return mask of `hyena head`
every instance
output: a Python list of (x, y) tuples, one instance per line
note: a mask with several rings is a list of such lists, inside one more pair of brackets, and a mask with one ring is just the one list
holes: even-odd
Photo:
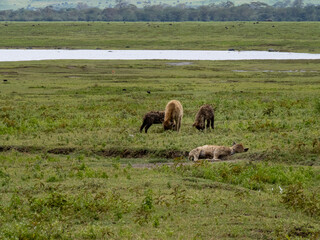
[(188, 159), (191, 161), (195, 161), (195, 157), (196, 155), (198, 159), (200, 156), (201, 149), (200, 151), (199, 148), (194, 148), (196, 149), (191, 150), (189, 153)]
[(247, 152), (249, 148), (244, 148), (242, 144), (240, 144), (242, 143), (238, 144), (234, 142), (232, 148), (231, 146), (232, 151), (231, 149), (231, 155), (234, 155), (232, 154), (238, 153)]
[(175, 126), (174, 122), (172, 121), (165, 121), (163, 122), (164, 130), (172, 130)]
[(189, 153), (188, 160), (193, 161), (194, 161), (194, 150), (191, 150)]
[(204, 130), (205, 129), (205, 125), (203, 124), (199, 124), (195, 123), (194, 122), (193, 127), (195, 127), (199, 130)]

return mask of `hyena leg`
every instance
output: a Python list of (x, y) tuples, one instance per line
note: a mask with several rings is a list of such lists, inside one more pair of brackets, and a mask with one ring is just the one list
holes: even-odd
[(213, 153), (213, 157), (212, 161), (219, 161), (220, 159), (219, 160), (220, 154), (214, 151)]
[(177, 131), (178, 127), (178, 120), (175, 120), (174, 118), (173, 123), (172, 130)]
[(211, 126), (213, 130), (214, 128), (214, 117), (212, 117), (211, 120)]
[(149, 128), (150, 128), (152, 124), (148, 123), (145, 128), (145, 132), (146, 134)]
[(180, 117), (179, 116), (178, 121), (176, 125), (177, 129), (175, 130), (180, 131), (181, 124), (182, 118), (183, 117)]
[(196, 153), (192, 155), (193, 159), (193, 161), (198, 161), (200, 156), (200, 153)]
[(140, 133), (141, 133), (143, 129), (147, 124), (145, 120), (144, 120), (140, 128)]
[(207, 122), (206, 128), (209, 128), (210, 126), (210, 119), (208, 119)]

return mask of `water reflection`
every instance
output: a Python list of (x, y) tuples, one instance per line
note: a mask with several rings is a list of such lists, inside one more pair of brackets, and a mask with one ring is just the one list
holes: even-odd
[(89, 60), (153, 60), (151, 59), (160, 60), (238, 60), (277, 60), (320, 59), (320, 54), (298, 53), (281, 52), (259, 51), (215, 51), (181, 50), (44, 50), (22, 49), (2, 49), (0, 52), (0, 61), (21, 61), (44, 60), (62, 60), (66, 59)]

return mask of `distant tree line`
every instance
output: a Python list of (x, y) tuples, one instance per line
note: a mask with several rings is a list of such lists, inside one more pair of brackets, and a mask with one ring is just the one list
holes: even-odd
[(121, 0), (118, 0), (116, 7), (102, 9), (83, 6), (75, 8), (61, 9), (56, 9), (52, 7), (48, 7), (40, 9), (32, 10), (25, 9), (0, 11), (0, 21), (164, 21), (232, 21), (320, 21), (320, 5), (308, 5), (304, 6), (302, 0), (296, 0), (288, 6), (288, 0), (284, 1), (272, 6), (259, 2), (253, 2), (249, 4), (244, 4), (236, 6), (231, 2), (227, 2), (217, 5), (214, 4), (205, 6), (196, 7), (188, 7), (183, 4), (175, 6), (159, 5), (147, 6), (140, 8)]

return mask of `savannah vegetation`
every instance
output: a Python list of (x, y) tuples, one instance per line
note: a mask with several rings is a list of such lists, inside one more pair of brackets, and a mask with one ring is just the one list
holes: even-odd
[[(279, 61), (194, 61), (190, 62), (158, 61), (69, 61), (0, 62), (0, 239), (320, 239), (320, 210), (319, 206), (320, 160), (319, 118), (320, 110), (319, 81), (319, 60)], [(10, 23), (0, 24), (0, 48), (27, 48), (178, 49), (213, 49), (266, 50), (271, 47), (282, 51), (319, 52), (318, 23), (187, 23), (134, 23)], [(164, 132), (161, 125), (152, 125), (147, 134), (139, 132), (143, 115), (150, 110), (163, 110), (170, 99), (178, 99), (183, 105), (184, 115), (180, 132)], [(242, 142), (250, 151), (229, 158), (226, 162), (190, 164), (185, 157), (191, 149), (204, 144), (231, 145), (233, 141)], [(215, 109), (215, 129), (202, 132), (192, 127), (196, 113), (202, 104), (211, 104)], [(231, 30), (233, 25), (243, 31)], [(164, 164), (157, 167), (151, 167), (155, 164)]]
[[(44, 8), (49, 6), (53, 7), (57, 9), (69, 8), (101, 8), (99, 9), (107, 8), (116, 7), (122, 4), (132, 4), (141, 8), (146, 6), (153, 5), (163, 5), (174, 6), (178, 5), (182, 6), (195, 7), (212, 4), (219, 5), (234, 5), (249, 4), (255, 1), (250, 0), (234, 0), (230, 1), (224, 0), (195, 0), (191, 1), (183, 0), (163, 0), (159, 1), (155, 0), (142, 1), (138, 0), (133, 0), (129, 1), (123, 0), (107, 0), (103, 1), (97, 0), (71, 0), (67, 1), (63, 0), (16, 0), (13, 2), (9, 0), (2, 0), (0, 3), (0, 10), (13, 9), (15, 10), (24, 8), (25, 9), (29, 9)], [(277, 7), (281, 7), (300, 6), (313, 4), (315, 5), (320, 3), (316, 0), (260, 0), (259, 2), (263, 4)]]
[(270, 49), (277, 51), (297, 52), (320, 53), (320, 22), (218, 22), (158, 23), (136, 22), (138, 23), (122, 22), (16, 22), (4, 22), (0, 24), (0, 48), (7, 48), (11, 49), (20, 48), (33, 48), (40, 49), (44, 48), (61, 49), (146, 49), (176, 49), (180, 50), (184, 49), (197, 50), (227, 50), (231, 48), (237, 50), (259, 50), (266, 51)]
[(203, 6), (194, 7), (184, 4), (180, 4), (173, 6), (162, 4), (151, 5), (147, 3), (144, 7), (140, 8), (125, 1), (121, 1), (115, 6), (102, 9), (85, 6), (81, 5), (76, 8), (57, 8), (50, 6), (38, 9), (29, 9), (23, 8), (16, 10), (6, 10), (0, 11), (0, 21), (128, 21), (132, 22), (141, 21), (159, 21), (164, 22), (173, 21), (177, 22), (194, 21), (320, 21), (320, 5), (303, 5), (303, 1), (297, 0), (290, 4), (280, 2), (272, 6), (259, 2), (253, 2), (240, 5), (235, 5), (231, 2), (227, 2), (216, 5), (211, 3)]
[[(320, 131), (319, 60), (279, 61), (195, 61), (189, 62), (161, 61), (68, 61), (10, 62), (0, 64), (0, 239), (257, 239), (320, 239), (320, 198), (319, 194), (320, 172)], [(139, 132), (143, 115), (150, 110), (163, 110), (170, 99), (178, 99), (183, 105), (184, 115), (180, 132), (164, 131), (161, 125), (152, 125), (147, 134)], [(248, 152), (231, 156), (227, 162), (188, 164), (186, 157), (188, 151), (198, 146), (208, 144), (231, 145), (233, 141), (240, 142), (250, 148)], [(192, 127), (197, 110), (204, 104), (211, 104), (215, 109), (215, 129), (200, 131)], [(170, 164), (148, 169), (154, 163)]]

